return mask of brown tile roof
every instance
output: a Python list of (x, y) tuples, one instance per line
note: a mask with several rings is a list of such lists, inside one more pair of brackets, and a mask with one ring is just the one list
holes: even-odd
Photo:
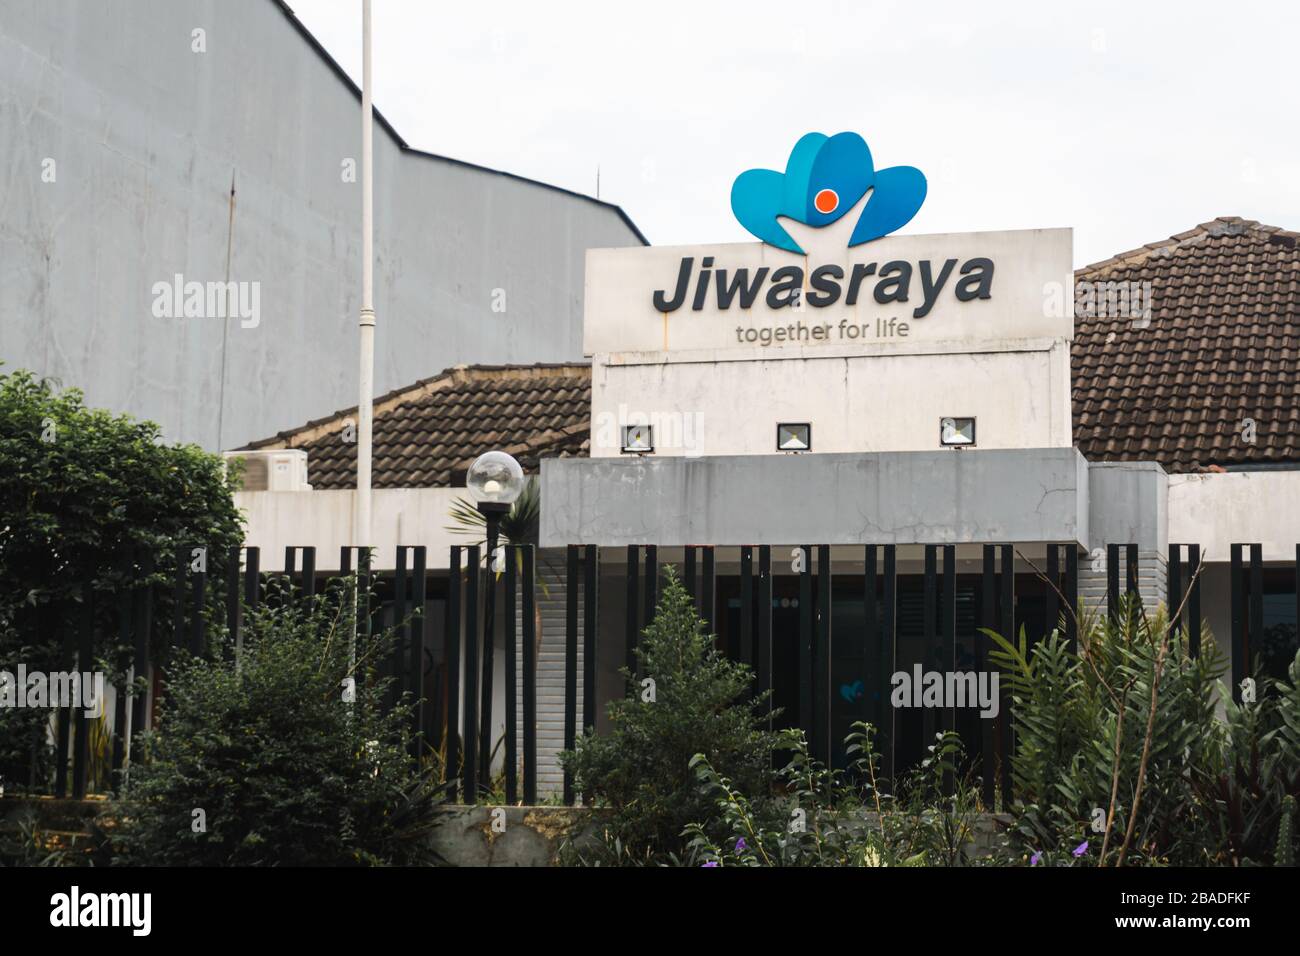
[[(1180, 234), (1077, 270), (1075, 282), (1151, 282), (1151, 311), (1148, 327), (1139, 329), (1131, 317), (1077, 317), (1072, 354), (1074, 441), (1089, 461), (1155, 460), (1171, 473), (1228, 465), (1300, 462), (1300, 234), (1233, 217), (1222, 217)], [(1255, 444), (1242, 440), (1244, 424), (1248, 417), (1256, 422)], [(1080, 304), (1080, 287), (1076, 285), (1076, 309)]]
[[(1156, 460), (1170, 473), (1241, 464), (1300, 462), (1300, 235), (1231, 216), (1077, 270), (1076, 282), (1151, 282), (1150, 324), (1140, 329), (1131, 317), (1076, 317), (1072, 362), (1075, 443), (1090, 461)], [(457, 367), (375, 399), (374, 487), (450, 486), (463, 483), (462, 470), (482, 451), (503, 447), (532, 472), (541, 457), (586, 456), (589, 452), (591, 366), (577, 364)], [(341, 440), (345, 421), (355, 419), (355, 406), (246, 447), (307, 449), (310, 484), (322, 489), (355, 487), (355, 443)], [(1256, 421), (1256, 444), (1241, 440), (1244, 419)]]
[[(536, 365), (526, 366), (460, 366), (375, 399), (373, 485), (377, 488), (462, 486), (464, 469), (480, 453), (497, 448), (513, 454), (527, 471), (535, 471), (540, 457), (565, 457), (588, 454), (591, 388), (589, 364)], [(356, 420), (355, 407), (245, 446), (250, 449), (285, 448), (305, 449), (308, 454), (308, 480), (315, 489), (355, 488), (356, 442), (342, 440), (345, 424)]]

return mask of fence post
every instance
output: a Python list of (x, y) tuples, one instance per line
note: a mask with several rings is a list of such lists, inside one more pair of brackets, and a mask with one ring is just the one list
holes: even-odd
[[(569, 544), (566, 550), (567, 563), (566, 574), (566, 617), (564, 719), (564, 750), (572, 751), (576, 744), (577, 645), (579, 569), (579, 553), (577, 545)], [(567, 806), (573, 804), (574, 798), (572, 771), (565, 769), (563, 779), (563, 803)]]
[(1127, 543), (1126, 548), (1126, 588), (1130, 605), (1138, 609), (1142, 606), (1139, 577), (1140, 569), (1137, 543)]
[(516, 704), (517, 686), (516, 655), (518, 651), (517, 628), (517, 563), (522, 557), (522, 546), (512, 546), (507, 548), (505, 576), (505, 619), (504, 623), (505, 637), (504, 661), (505, 677), (505, 768), (506, 802), (512, 805), (517, 802), (517, 711)]
[[(149, 654), (153, 612), (153, 584), (146, 584), (142, 591), (136, 588), (133, 605), (134, 655), (132, 677), (133, 681), (145, 681), (145, 689), (137, 692), (133, 701), (131, 725), (132, 746), (128, 755), (128, 765), (133, 756), (138, 735), (145, 730), (150, 722), (149, 703), (151, 683), (151, 671)], [(142, 575), (146, 581), (155, 571), (155, 562), (152, 554), (145, 554), (142, 559)]]
[(199, 571), (194, 569), (191, 562), (190, 570), (191, 588), (191, 622), (189, 644), (190, 653), (197, 657), (206, 656), (206, 629), (205, 608), (206, 604), (207, 552), (206, 546), (200, 546), (202, 553)]
[(444, 654), (448, 684), (443, 732), (445, 744), (445, 762), (444, 777), (449, 786), (449, 795), (452, 800), (456, 800), (456, 781), (459, 770), (460, 748), (460, 736), (458, 726), (460, 699), (459, 690), (461, 679), (460, 661), (461, 635), (461, 604), (462, 582), (461, 566), (462, 546), (451, 546), (449, 563), (447, 600), (445, 608), (444, 631)]
[[(1010, 809), (1013, 797), (1013, 784), (1012, 761), (1014, 742), (1012, 727), (1012, 702), (1009, 688), (1004, 683), (1000, 683), (1000, 724), (1002, 805), (1005, 812)], [(1009, 641), (1016, 642), (1015, 619), (1015, 557), (1013, 545), (1003, 545), (1001, 549), (1001, 632)]]
[(859, 717), (862, 721), (871, 723), (879, 735), (881, 722), (880, 706), (882, 699), (881, 689), (888, 686), (889, 675), (881, 675), (877, 666), (880, 659), (880, 623), (878, 618), (876, 589), (877, 581), (877, 545), (866, 545), (864, 550), (863, 605), (864, 627), (862, 649), (863, 694)]
[[(981, 627), (992, 631), (997, 627), (996, 614), (997, 585), (996, 570), (996, 547), (986, 543), (983, 547), (981, 586)], [(981, 716), (981, 771), (982, 797), (985, 808), (991, 810), (995, 809), (996, 783), (995, 745), (992, 720)], [(976, 639), (977, 655), (977, 665), (980, 670), (993, 668), (990, 652), (993, 642), (986, 634), (980, 633)]]
[(302, 583), (301, 588), (305, 604), (309, 612), (313, 609), (315, 593), (315, 562), (316, 550), (315, 546), (306, 546), (301, 548), (302, 552)]
[(1078, 593), (1078, 550), (1076, 545), (1072, 543), (1066, 545), (1066, 573), (1065, 598), (1068, 603), (1066, 618), (1066, 632), (1071, 654), (1077, 652), (1079, 622), (1078, 617), (1079, 608)]
[(687, 593), (690, 597), (695, 610), (699, 612), (699, 603), (697, 599), (696, 580), (696, 545), (687, 545), (684, 549), (684, 566), (682, 582)]
[(284, 567), (282, 577), (282, 591), (280, 597), (281, 606), (288, 605), (292, 606), (295, 602), (293, 590), (293, 579), (297, 572), (297, 556), (298, 548), (294, 546), (286, 546), (285, 551)]
[(639, 562), (639, 545), (628, 545), (626, 551), (627, 555), (626, 576), (626, 596), (625, 665), (629, 673), (629, 690), (635, 683), (637, 668), (635, 650), (637, 645), (639, 616), (638, 611), (639, 584), (638, 580)]
[(832, 654), (833, 569), (830, 545), (818, 545), (817, 558), (817, 616), (818, 624), (812, 658), (815, 662), (814, 699), (818, 731), (821, 742), (821, 757), (825, 766), (831, 769), (835, 745), (832, 715), (833, 704), (832, 685)]
[[(257, 546), (246, 548), (244, 576), (244, 603), (250, 612), (258, 608), (260, 597), (260, 550)], [(242, 631), (236, 642), (235, 647), (237, 656), (242, 650)]]
[(755, 670), (757, 662), (757, 650), (753, 632), (753, 546), (742, 546), (740, 553), (740, 624), (735, 646), (735, 658)]
[(762, 706), (767, 716), (767, 726), (770, 731), (772, 725), (772, 711), (773, 707), (770, 697), (772, 686), (772, 659), (771, 655), (773, 586), (771, 564), (771, 545), (760, 545), (759, 550), (757, 661), (756, 668), (760, 692), (769, 692), (769, 697)]
[(658, 568), (657, 545), (647, 545), (645, 561), (645, 587), (643, 615), (644, 626), (648, 626), (654, 619), (657, 603)]
[(1107, 580), (1107, 605), (1108, 617), (1117, 628), (1121, 625), (1119, 614), (1119, 545), (1115, 543), (1107, 544), (1106, 568)]
[(583, 598), (584, 620), (583, 634), (584, 644), (583, 679), (583, 733), (594, 732), (598, 712), (596, 676), (599, 557), (598, 546), (593, 544), (585, 547)]
[(1240, 704), (1242, 695), (1240, 683), (1245, 671), (1245, 603), (1243, 583), (1243, 544), (1231, 543), (1230, 550), (1230, 675), (1234, 703)]
[[(942, 607), (941, 612), (942, 658), (945, 667), (955, 673), (957, 669), (956, 646), (956, 568), (955, 545), (943, 545)], [(944, 710), (943, 730), (958, 731), (956, 703)], [(953, 781), (950, 774), (945, 774), (945, 794), (951, 794), (953, 787)]]
[[(60, 798), (66, 797), (69, 768), (71, 737), (71, 712), (69, 708), (59, 707), (57, 712), (55, 797)], [(71, 669), (73, 659), (74, 639), (72, 631), (57, 608), (49, 607), (49, 614), (60, 637), (59, 669), (66, 672)]]
[[(885, 679), (885, 686), (888, 687), (896, 664), (897, 582), (896, 544), (884, 545), (884, 572), (881, 643), (882, 673)], [(895, 768), (896, 709), (891, 706), (885, 708), (888, 727), (882, 729), (883, 740), (882, 765), (892, 793)], [(882, 688), (882, 705), (888, 700)]]
[(716, 592), (715, 549), (713, 545), (703, 547), (702, 573), (703, 601), (702, 614), (708, 633), (716, 635)]
[(477, 762), (478, 696), (478, 627), (477, 622), (478, 582), (480, 570), (480, 547), (472, 544), (467, 551), (468, 562), (464, 602), (465, 620), (464, 647), (464, 693), (461, 752), (462, 756), (463, 800), (471, 804), (477, 801), (479, 780)]
[(1168, 613), (1168, 623), (1171, 634), (1177, 635), (1182, 633), (1182, 616), (1180, 612), (1180, 606), (1182, 602), (1182, 583), (1181, 579), (1182, 545), (1172, 543), (1168, 545), (1166, 604)]
[[(928, 667), (931, 657), (938, 647), (939, 641), (937, 620), (938, 606), (937, 545), (927, 544), (924, 548), (923, 611), (923, 638), (922, 667), (923, 671)], [(935, 730), (935, 715), (933, 709), (924, 707), (920, 716), (923, 729), (922, 738), (922, 747), (928, 746), (934, 738)]]
[(173, 624), (171, 646), (175, 648), (182, 646), (182, 630), (184, 625), (185, 579), (187, 567), (186, 556), (183, 547), (178, 546), (175, 557), (175, 575), (173, 587)]
[(814, 639), (813, 632), (813, 603), (812, 548), (806, 544), (799, 547), (802, 557), (799, 581), (799, 642), (798, 646), (799, 692), (799, 726), (807, 736), (810, 754), (816, 755), (819, 751), (819, 742), (814, 720), (812, 643)]
[[(116, 688), (113, 726), (110, 786), (115, 792), (121, 789), (121, 774), (124, 764), (127, 740), (128, 686), (130, 671), (125, 669), (126, 679)], [(132, 582), (133, 561), (128, 555), (123, 562), (123, 580), (117, 597), (118, 637), (119, 645), (130, 648), (133, 644), (132, 626), (134, 589), (128, 582)]]
[(409, 672), (413, 693), (413, 708), (411, 720), (414, 732), (411, 746), (413, 758), (418, 762), (424, 751), (424, 711), (425, 705), (424, 682), (424, 638), (425, 632), (424, 619), (427, 595), (427, 557), (426, 546), (420, 545), (413, 548), (414, 561), (412, 582), (414, 587), (409, 589), (412, 604), (416, 613), (410, 625)]
[(228, 549), (225, 572), (227, 643), (222, 652), (223, 657), (228, 658), (234, 655), (234, 649), (241, 641), (242, 614), (240, 569), (242, 553), (242, 547), (235, 545)]
[(1188, 599), (1188, 647), (1190, 656), (1199, 658), (1202, 629), (1200, 596), (1201, 582), (1200, 576), (1196, 573), (1200, 566), (1200, 545), (1188, 545), (1188, 552), (1189, 564), (1194, 575), (1191, 586), (1191, 593)]
[[(1255, 543), (1250, 545), (1250, 586), (1249, 629), (1247, 641), (1243, 654), (1244, 677), (1250, 677), (1253, 671), (1252, 651), (1260, 649), (1263, 645), (1263, 601), (1264, 597), (1262, 544)], [(1296, 623), (1300, 628), (1300, 620)]]
[(535, 553), (532, 545), (524, 548), (523, 631), (524, 652), (523, 656), (524, 678), (523, 702), (524, 718), (523, 734), (524, 794), (525, 803), (534, 806), (537, 802), (536, 693), (536, 658), (537, 648), (535, 619)]
[[(82, 799), (86, 796), (89, 755), (89, 742), (88, 738), (89, 724), (85, 708), (80, 701), (73, 699), (70, 704), (75, 713), (75, 747), (73, 759), (73, 799)], [(91, 675), (93, 667), (94, 608), (95, 594), (91, 584), (88, 580), (83, 582), (82, 592), (83, 596), (78, 632), (78, 651), (76, 668), (79, 675)], [(102, 711), (103, 700), (98, 703)]]
[(386, 696), (388, 709), (394, 708), (400, 701), (403, 695), (410, 687), (408, 668), (403, 666), (410, 640), (410, 631), (408, 619), (408, 601), (407, 546), (397, 545), (395, 551), (393, 610), (394, 641), (389, 653), (388, 670), (392, 679)]
[(1058, 545), (1050, 542), (1047, 546), (1046, 565), (1047, 586), (1045, 592), (1045, 615), (1043, 637), (1047, 637), (1058, 628), (1060, 617), (1060, 600), (1058, 592), (1060, 585), (1060, 549)]

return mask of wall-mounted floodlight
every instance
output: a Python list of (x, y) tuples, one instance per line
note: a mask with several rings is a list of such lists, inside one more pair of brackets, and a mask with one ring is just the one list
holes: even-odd
[(622, 425), (622, 437), (621, 452), (628, 454), (648, 454), (654, 452), (653, 429), (650, 424)]
[(969, 447), (976, 445), (976, 419), (972, 417), (943, 417), (940, 423), (940, 445), (947, 447)]
[(777, 430), (776, 449), (781, 452), (805, 452), (811, 450), (811, 423), (778, 423)]

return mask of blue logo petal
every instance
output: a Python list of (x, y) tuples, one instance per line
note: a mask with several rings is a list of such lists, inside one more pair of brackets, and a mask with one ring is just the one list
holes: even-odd
[(899, 166), (881, 170), (875, 174), (874, 192), (863, 211), (849, 242), (850, 247), (884, 236), (900, 228), (913, 218), (922, 204), (927, 193), (927, 182), (919, 169), (909, 166)]
[(732, 209), (739, 222), (758, 239), (789, 252), (804, 253), (777, 220), (780, 215), (813, 227), (823, 227), (843, 217), (869, 190), (873, 190), (848, 243), (851, 247), (880, 237), (906, 224), (919, 209), (926, 195), (926, 180), (920, 171), (912, 167), (893, 167), (876, 172), (867, 143), (857, 133), (845, 132), (829, 137), (817, 132), (804, 135), (791, 151), (785, 173), (755, 168), (742, 173), (734, 182), (731, 195)]

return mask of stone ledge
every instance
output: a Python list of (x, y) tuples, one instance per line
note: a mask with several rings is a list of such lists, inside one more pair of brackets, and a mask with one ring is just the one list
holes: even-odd
[(511, 866), (545, 867), (554, 866), (561, 844), (567, 839), (575, 843), (596, 839), (595, 829), (606, 815), (604, 811), (583, 807), (543, 806), (477, 806), (445, 806), (436, 810), (440, 819), (430, 835), (432, 846), (450, 866), (468, 867)]

